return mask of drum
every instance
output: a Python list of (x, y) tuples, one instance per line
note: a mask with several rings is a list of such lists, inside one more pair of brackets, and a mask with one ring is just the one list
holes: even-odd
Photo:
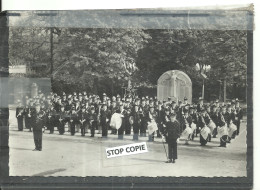
[(121, 127), (122, 123), (122, 115), (118, 113), (114, 113), (111, 118), (110, 125), (113, 129), (119, 129)]
[(206, 126), (202, 128), (200, 132), (200, 133), (204, 140), (206, 140), (207, 139), (209, 134), (210, 134), (211, 130), (210, 132), (210, 129)]
[(231, 123), (228, 129), (228, 136), (231, 137), (232, 137), (233, 133), (237, 130), (237, 126), (235, 124)]
[(217, 127), (218, 137), (221, 138), (223, 136), (228, 134), (227, 127), (226, 123), (224, 126), (220, 127), (221, 126)]

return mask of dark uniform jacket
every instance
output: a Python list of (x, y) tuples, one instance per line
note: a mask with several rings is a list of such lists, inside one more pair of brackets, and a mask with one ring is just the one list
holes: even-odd
[(42, 132), (42, 128), (44, 128), (44, 119), (43, 119), (45, 114), (42, 110), (37, 113), (36, 110), (32, 110), (32, 123), (33, 131), (35, 131)]
[(108, 121), (111, 117), (111, 112), (107, 109), (106, 111), (102, 109), (101, 108), (100, 115), (100, 121), (101, 125), (103, 125), (107, 123), (106, 119), (107, 120), (108, 118)]
[(163, 132), (166, 137), (166, 141), (167, 143), (176, 142), (176, 141), (180, 136), (181, 131), (180, 130), (180, 124), (177, 120), (173, 122), (170, 121), (166, 123), (166, 126), (164, 132)]
[(22, 107), (17, 107), (16, 110), (16, 117), (18, 118), (22, 118), (24, 114), (24, 108)]

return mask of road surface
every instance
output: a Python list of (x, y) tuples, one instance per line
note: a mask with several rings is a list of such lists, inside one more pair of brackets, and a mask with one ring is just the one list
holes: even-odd
[[(226, 176), (239, 177), (246, 176), (246, 123), (242, 122), (240, 135), (224, 148), (219, 147), (219, 138), (214, 138), (204, 147), (199, 146), (199, 137), (196, 137), (194, 141), (190, 142), (190, 145), (185, 145), (184, 140), (180, 140), (178, 144), (178, 158), (175, 164), (165, 164), (166, 157), (161, 138), (155, 138), (155, 142), (147, 142), (148, 152), (134, 155), (106, 159), (105, 148), (130, 144), (134, 143), (131, 136), (126, 136), (124, 140), (118, 140), (116, 135), (109, 135), (107, 139), (102, 139), (100, 134), (96, 134), (95, 138), (90, 138), (89, 132), (85, 137), (81, 137), (79, 132), (75, 136), (71, 136), (67, 131), (64, 135), (59, 135), (57, 130), (53, 134), (49, 134), (47, 130), (43, 135), (43, 151), (32, 151), (34, 148), (33, 134), (26, 129), (23, 131), (17, 131), (17, 122), (14, 115), (14, 110), (10, 110), (10, 122), (9, 145), (10, 149), (9, 166), (10, 176), (78, 176), (82, 177), (89, 176), (148, 176), (152, 177), (161, 176), (195, 176), (212, 177), (217, 176), (228, 177)], [(138, 142), (146, 142), (149, 137), (140, 137)]]

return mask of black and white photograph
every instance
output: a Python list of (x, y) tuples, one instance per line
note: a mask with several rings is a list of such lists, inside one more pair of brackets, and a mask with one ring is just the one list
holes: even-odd
[(88, 176), (147, 177), (247, 177), (248, 97), (248, 33), (249, 28), (247, 12), (232, 10), (230, 12), (198, 11), (145, 10), (126, 10), (38, 11), (8, 11), (8, 21), (9, 29), (8, 44), (9, 48), (8, 77), (2, 77), (1, 81), (7, 85), (6, 91), (9, 114), (9, 176), (35, 176), (50, 177), (67, 176), (84, 177)]

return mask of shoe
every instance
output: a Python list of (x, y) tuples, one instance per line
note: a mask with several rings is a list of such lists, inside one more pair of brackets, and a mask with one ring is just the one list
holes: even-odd
[(40, 151), (42, 151), (42, 149), (37, 150)]
[(175, 163), (175, 160), (172, 160), (172, 163)]
[(92, 137), (94, 137), (94, 135), (89, 136)]
[(34, 151), (38, 151), (38, 149), (34, 148), (36, 149), (31, 150)]
[(172, 160), (168, 160), (164, 163), (172, 163)]

